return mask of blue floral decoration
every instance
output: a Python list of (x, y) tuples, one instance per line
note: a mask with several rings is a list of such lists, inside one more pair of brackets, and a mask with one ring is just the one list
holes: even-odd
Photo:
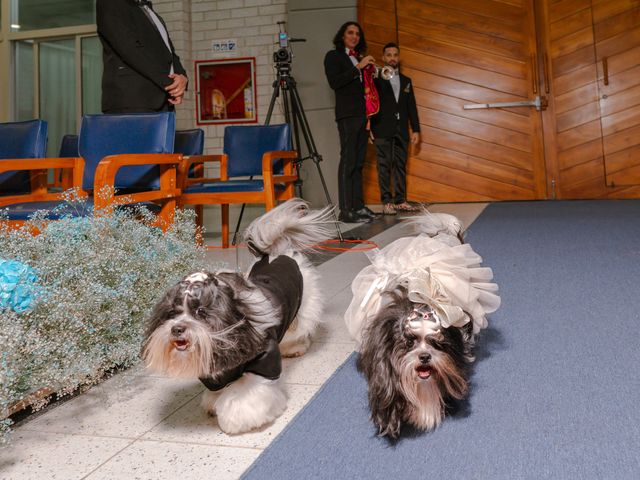
[(35, 302), (35, 297), (37, 290), (37, 276), (34, 270), (27, 265), (15, 260), (5, 260), (0, 258), (0, 311), (8, 309), (18, 313), (24, 312), (31, 308)]

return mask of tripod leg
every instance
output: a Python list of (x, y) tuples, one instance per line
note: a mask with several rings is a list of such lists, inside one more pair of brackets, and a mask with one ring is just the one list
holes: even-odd
[[(299, 118), (299, 113), (297, 109), (296, 104), (293, 99), (293, 95), (289, 93), (287, 96), (288, 89), (284, 89), (285, 101), (285, 119), (287, 123), (291, 125), (292, 129), (295, 149), (298, 153), (298, 157), (295, 162), (295, 171), (298, 179), (295, 183), (295, 193), (298, 198), (303, 198), (302, 187), (302, 180), (300, 177), (300, 168), (302, 155), (302, 151), (300, 138), (298, 116)], [(290, 108), (286, 107), (290, 104)]]
[[(280, 93), (280, 81), (278, 78), (273, 84), (273, 91), (268, 110), (265, 120), (265, 125), (269, 125), (270, 121), (276, 101)], [(241, 223), (245, 209), (246, 204), (243, 203), (241, 209), (234, 233), (232, 241), (232, 245), (236, 247)], [(252, 179), (253, 175), (249, 178)]]
[(280, 82), (278, 78), (273, 84), (273, 90), (272, 95), (265, 120), (265, 125), (269, 125), (270, 121), (276, 101), (277, 97), (279, 96), (280, 90)]
[[(295, 81), (291, 77), (290, 86), (292, 102), (298, 118), (308, 151), (317, 168), (326, 199), (328, 205), (333, 205), (327, 185), (319, 163), (322, 158), (317, 151), (315, 143), (296, 87)], [(344, 238), (341, 231), (337, 215), (334, 207), (333, 214), (335, 228), (340, 242), (344, 242)]]

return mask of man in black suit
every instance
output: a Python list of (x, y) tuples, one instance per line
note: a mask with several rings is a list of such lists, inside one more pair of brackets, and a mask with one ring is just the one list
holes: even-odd
[[(399, 72), (399, 47), (394, 43), (389, 43), (383, 47), (383, 62), (395, 73), (389, 81), (379, 77), (375, 81), (380, 100), (380, 108), (378, 113), (371, 118), (371, 129), (377, 154), (378, 178), (384, 214), (396, 214), (398, 210), (403, 211), (413, 211), (417, 209), (406, 202), (406, 166), (409, 140), (414, 146), (420, 142), (420, 127), (415, 99), (412, 86), (411, 79)], [(392, 172), (394, 192), (393, 197), (391, 191), (391, 180)], [(409, 130), (409, 123), (412, 131), (410, 139)]]
[(152, 9), (151, 1), (145, 0), (97, 0), (96, 9), (97, 28), (103, 47), (102, 109), (104, 113), (117, 113), (169, 111), (182, 102), (188, 81), (185, 70), (176, 54), (163, 21)]
[(365, 96), (361, 72), (367, 65), (375, 63), (372, 56), (362, 56), (366, 50), (366, 42), (360, 25), (355, 22), (347, 22), (340, 27), (333, 40), (335, 48), (327, 53), (324, 60), (325, 73), (329, 84), (335, 93), (335, 117), (338, 128), (341, 148), (338, 176), (338, 184), (340, 215), (340, 220), (346, 222), (369, 222), (375, 215), (364, 205), (362, 179), (362, 171), (365, 159), (367, 142)]

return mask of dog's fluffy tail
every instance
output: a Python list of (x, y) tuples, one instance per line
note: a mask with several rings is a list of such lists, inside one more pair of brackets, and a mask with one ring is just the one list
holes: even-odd
[(452, 215), (444, 213), (434, 213), (424, 210), (423, 214), (413, 217), (409, 221), (416, 229), (418, 232), (427, 234), (431, 237), (445, 236), (452, 236), (457, 238), (460, 243), (464, 243), (463, 238), (464, 228), (461, 221), (456, 217)]
[(329, 225), (332, 220), (332, 207), (326, 207), (320, 210), (310, 210), (307, 202), (298, 198), (289, 200), (254, 220), (247, 228), (244, 233), (244, 238), (250, 250), (254, 255), (259, 256), (266, 254), (277, 256), (293, 250), (301, 252), (313, 249), (316, 244), (332, 237), (331, 229)]

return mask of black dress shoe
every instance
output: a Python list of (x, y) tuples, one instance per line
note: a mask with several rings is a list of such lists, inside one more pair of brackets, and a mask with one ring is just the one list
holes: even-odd
[(362, 217), (366, 217), (370, 219), (374, 219), (376, 217), (375, 213), (366, 207), (364, 207), (360, 209), (353, 212), (357, 215)]
[(341, 211), (338, 218), (341, 222), (350, 223), (366, 223), (371, 221), (371, 217), (361, 215), (356, 212), (352, 211)]
[(382, 214), (378, 213), (377, 213), (368, 208), (369, 207), (364, 206), (363, 208), (371, 215), (374, 217), (380, 216)]

